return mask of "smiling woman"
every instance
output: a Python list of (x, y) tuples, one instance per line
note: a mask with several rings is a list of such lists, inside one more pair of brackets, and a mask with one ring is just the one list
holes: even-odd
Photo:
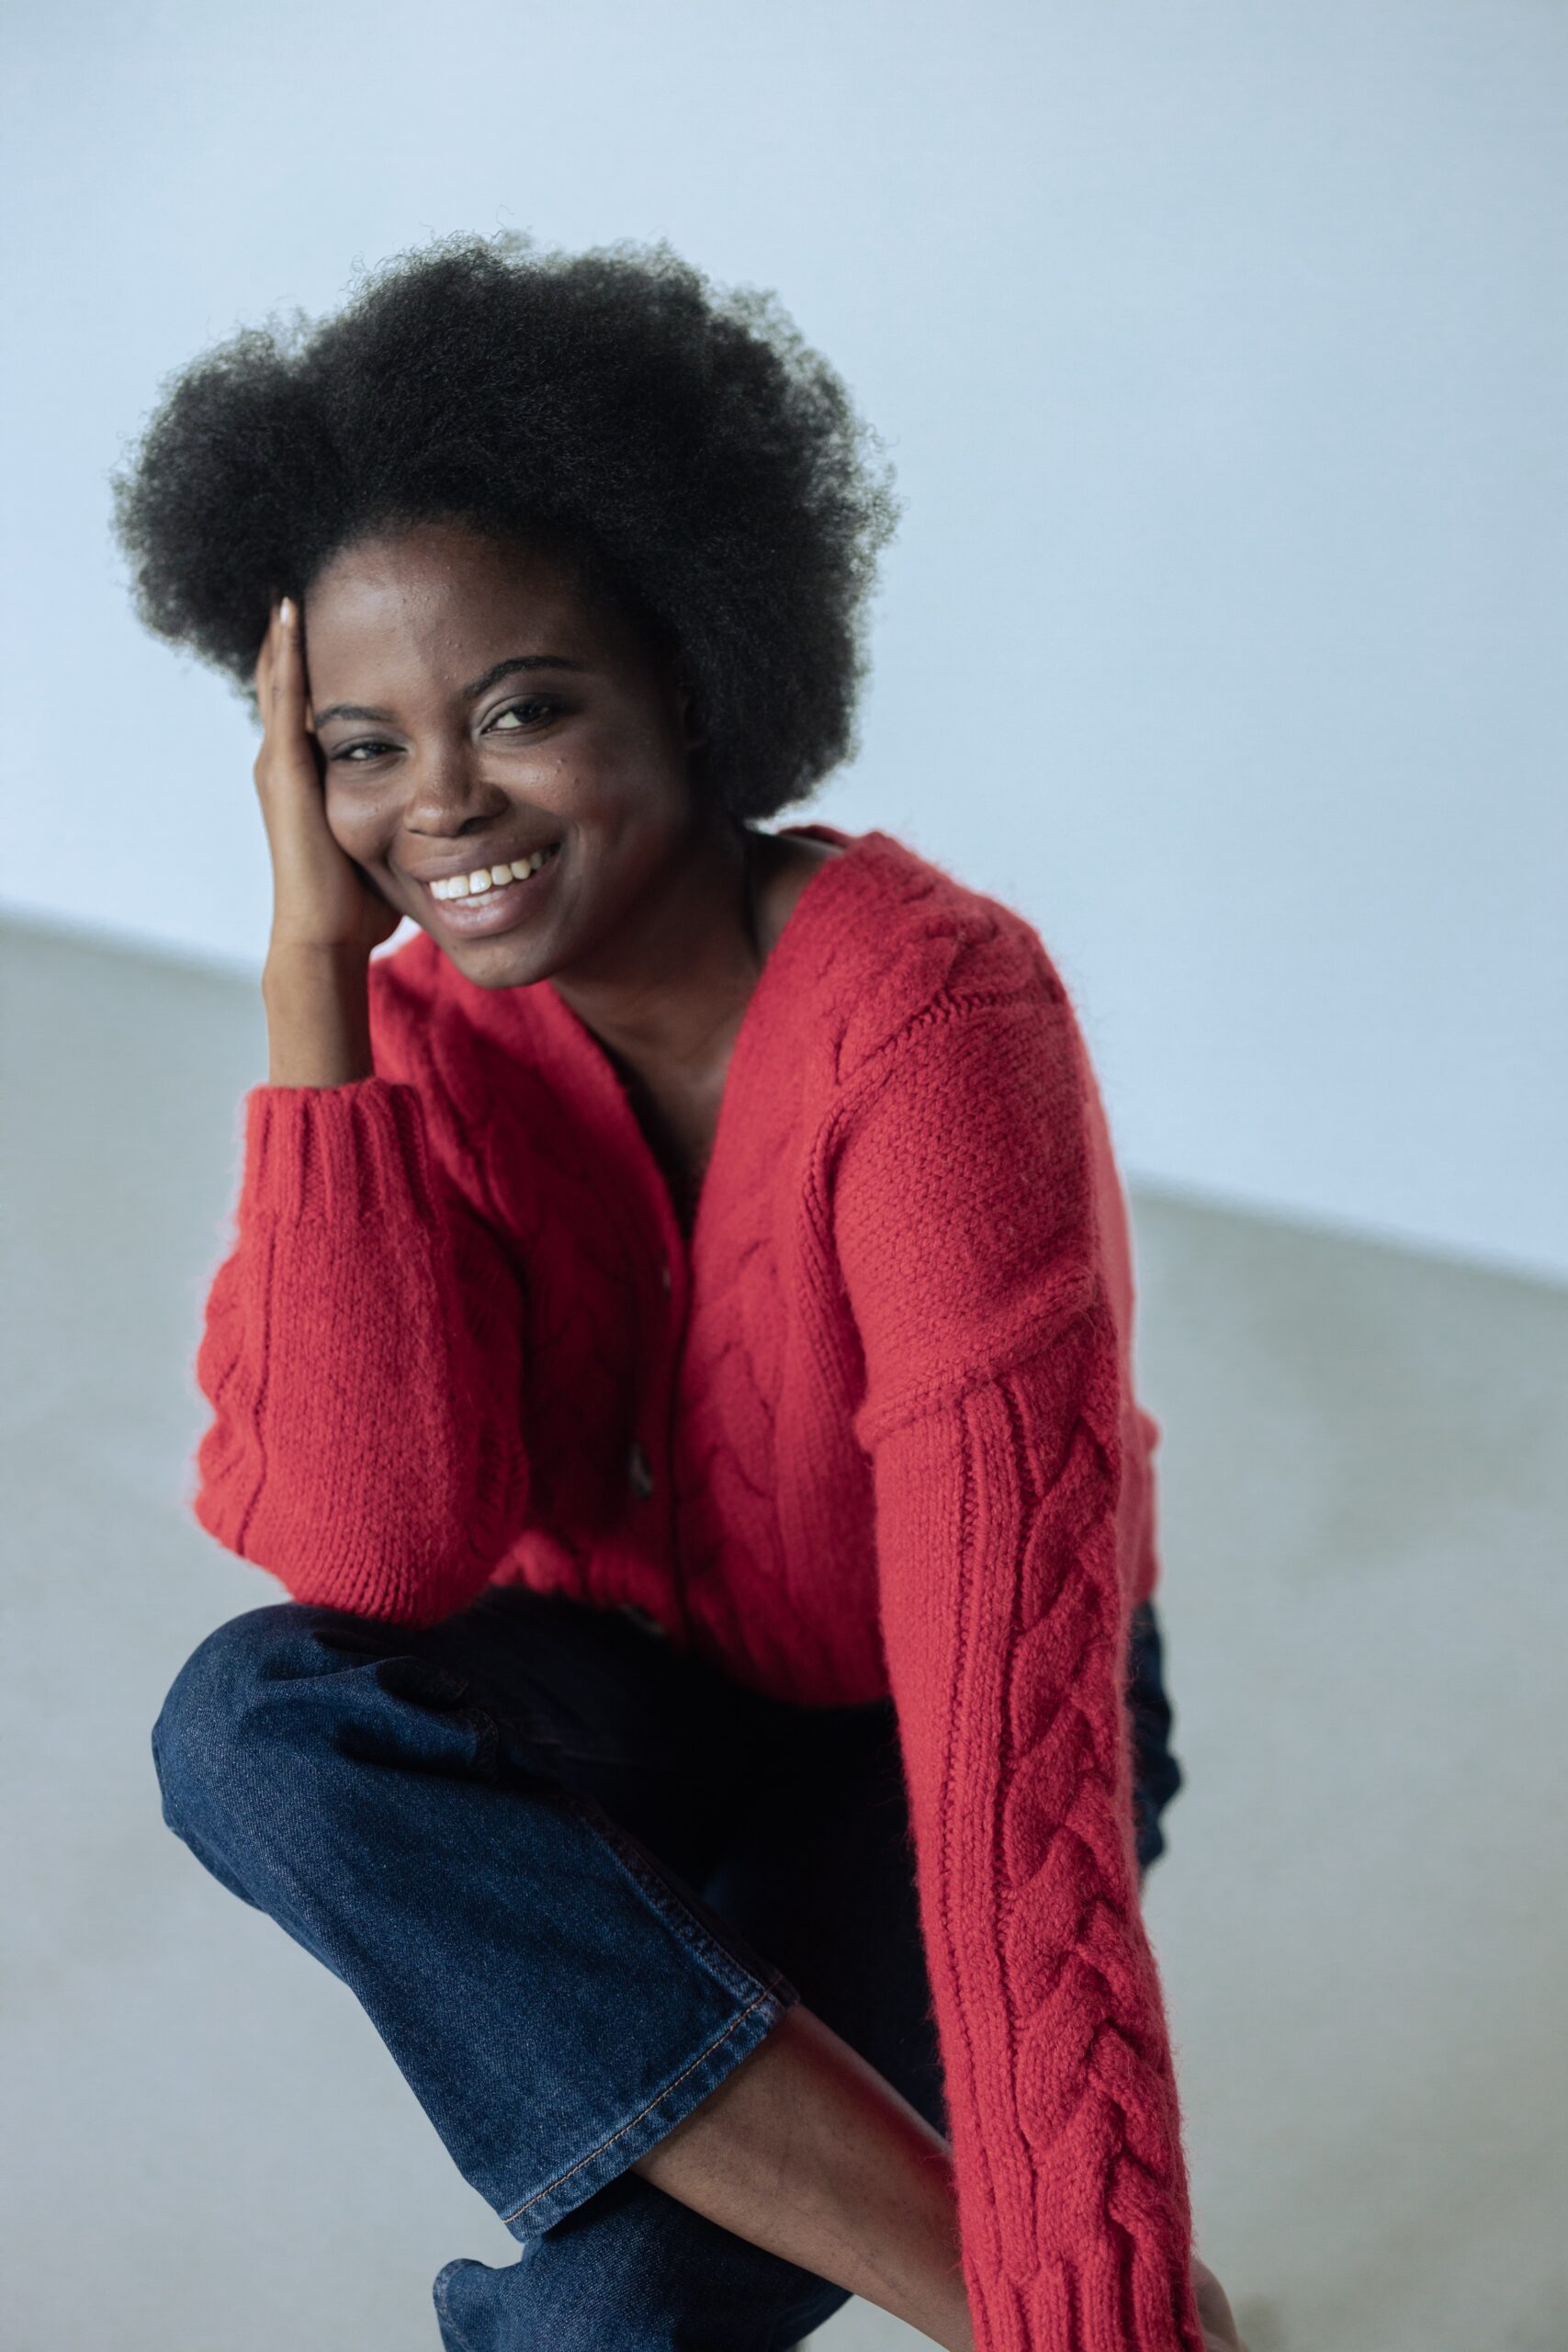
[(1126, 1210), (1091, 1069), (1060, 978), (1029, 923), (882, 832), (761, 825), (852, 750), (866, 598), (896, 509), (842, 385), (766, 296), (719, 296), (666, 248), (560, 257), (502, 239), (446, 242), (383, 270), (340, 315), (308, 332), (243, 334), (175, 379), (116, 492), (141, 617), (254, 690), (264, 731), (254, 771), (274, 871), (266, 1083), (250, 1091), (234, 1246), (213, 1277), (197, 1372), (214, 1415), (197, 1455), (198, 1521), (289, 1594), (216, 1628), (177, 1672), (152, 1735), (164, 1817), (203, 1864), (346, 1982), (462, 2170), (525, 2247), (517, 2265), (448, 2264), (434, 2292), (449, 2352), (784, 2350), (858, 2291), (957, 2352), (1191, 2352), (1236, 2340), (1222, 2290), (1194, 2257), (1171, 2051), (1138, 1894), (1178, 1787), (1154, 1610), (1153, 1424), (1134, 1399)]
[[(688, 952), (715, 859), (737, 856), (737, 826), (724, 810), (694, 796), (687, 764), (699, 741), (689, 688), (620, 605), (593, 593), (574, 566), (515, 536), (480, 535), (466, 525), (433, 521), (353, 546), (322, 567), (310, 588), (304, 634), (331, 831), (390, 905), (436, 931), (479, 985), (515, 986), (563, 968), (577, 975), (579, 1001), (610, 963), (653, 976), (644, 924), (656, 899), (669, 918), (679, 910), (655, 885), (680, 852)], [(525, 883), (511, 880), (512, 865), (543, 858)]]

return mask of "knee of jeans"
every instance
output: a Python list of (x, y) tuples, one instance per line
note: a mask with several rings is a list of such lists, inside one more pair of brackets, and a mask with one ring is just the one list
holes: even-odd
[(298, 1636), (300, 1611), (297, 1602), (265, 1605), (231, 1619), (206, 1635), (177, 1672), (152, 1728), (151, 1746), (167, 1826), (180, 1833), (194, 1813), (205, 1814), (219, 1792), (235, 1793), (253, 1778), (235, 1771), (241, 1750), (253, 1743), (265, 1682), (281, 1645)]

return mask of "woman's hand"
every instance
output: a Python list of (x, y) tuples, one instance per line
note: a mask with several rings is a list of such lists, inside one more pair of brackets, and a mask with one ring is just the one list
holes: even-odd
[(1248, 2352), (1239, 2335), (1225, 2292), (1216, 2276), (1194, 2253), (1191, 2268), (1196, 2300), (1202, 2327), (1205, 2352)]
[(322, 1088), (354, 1082), (376, 1074), (367, 1001), (370, 951), (389, 936), (400, 919), (334, 839), (326, 820), (323, 780), (308, 713), (299, 611), (285, 599), (272, 615), (254, 675), (265, 735), (254, 770), (272, 857), (275, 892), (272, 935), (261, 981), (270, 1038), (269, 1083), (281, 1086)]
[(274, 867), (273, 948), (361, 953), (367, 961), (371, 950), (390, 936), (401, 919), (336, 842), (327, 824), (322, 774), (308, 711), (299, 609), (286, 598), (274, 609), (254, 677), (265, 731), (254, 771)]

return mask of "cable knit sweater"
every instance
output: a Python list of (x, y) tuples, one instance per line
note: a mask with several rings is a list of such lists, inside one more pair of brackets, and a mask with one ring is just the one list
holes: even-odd
[(331, 1088), (255, 1086), (245, 1098), (243, 1171), (230, 1252), (213, 1276), (197, 1374), (215, 1415), (199, 1445), (192, 1508), (209, 1533), (304, 1599), (420, 1627), (505, 1581), (641, 1612), (742, 1682), (803, 1705), (896, 1701), (954, 2154), (964, 2270), (980, 2352), (1200, 2352), (1185, 2158), (1161, 1985), (1140, 1914), (1124, 1678), (1129, 1611), (1156, 1584), (1149, 1457), (1157, 1428), (1134, 1402), (1129, 1356), (1133, 1297), (1126, 1213), (1093, 1074), (1064, 987), (1032, 927), (880, 831), (851, 835), (821, 823), (784, 828), (840, 847), (806, 882), (746, 1005), (689, 1239), (615, 1066), (549, 982), (481, 990), (422, 933), (370, 964), (373, 1077)]

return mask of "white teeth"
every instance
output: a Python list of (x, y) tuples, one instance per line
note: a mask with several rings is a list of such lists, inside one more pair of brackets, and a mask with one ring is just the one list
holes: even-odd
[(525, 879), (542, 865), (557, 845), (552, 845), (552, 849), (536, 852), (528, 857), (474, 870), (467, 875), (459, 875), (433, 881), (430, 886), (434, 896), (443, 900), (483, 894), (493, 888), (502, 888), (513, 879)]

